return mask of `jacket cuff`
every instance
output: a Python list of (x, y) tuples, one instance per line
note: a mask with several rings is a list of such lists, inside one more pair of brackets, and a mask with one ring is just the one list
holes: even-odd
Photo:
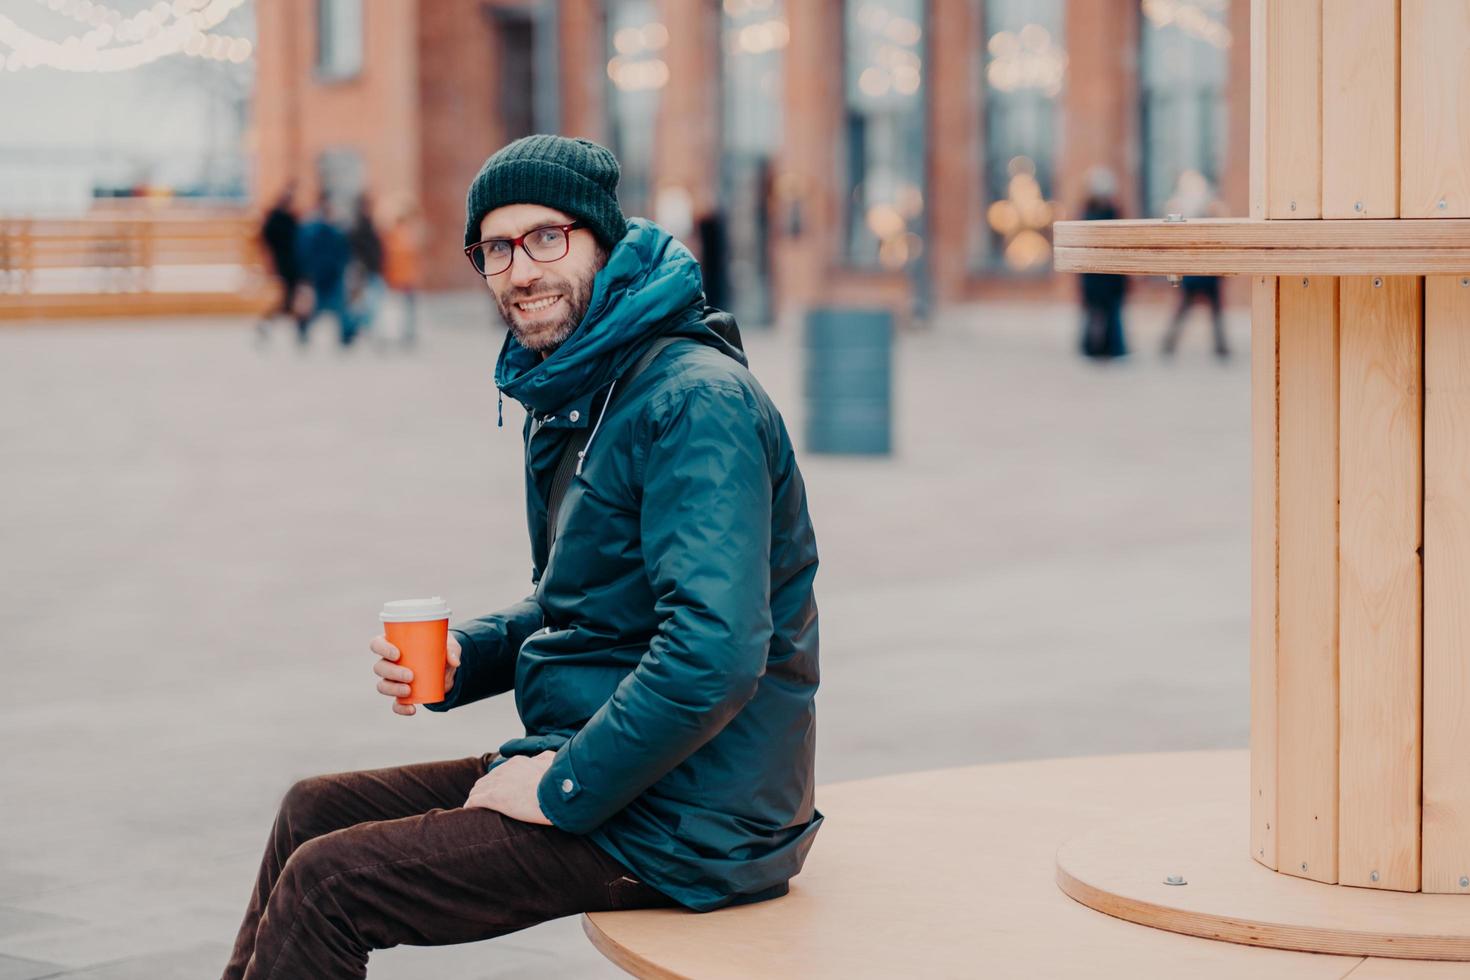
[(558, 750), (550, 766), (538, 784), (537, 799), (543, 813), (556, 827), (569, 833), (584, 835), (591, 832), (606, 819), (594, 797), (587, 794), (573, 766), (570, 754), (571, 741)]
[(467, 632), (452, 627), (449, 632), (455, 636), (461, 647), (460, 665), (456, 668), (454, 683), (445, 693), (445, 698), (440, 702), (423, 704), (430, 711), (444, 712), (458, 706), (462, 694), (468, 685), (468, 680), (471, 669), (470, 664), (476, 661), (472, 654), (474, 642)]

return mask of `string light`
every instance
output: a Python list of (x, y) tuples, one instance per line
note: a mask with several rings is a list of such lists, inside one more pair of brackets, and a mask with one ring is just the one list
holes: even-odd
[(1006, 198), (992, 202), (987, 211), (987, 223), (1004, 241), (1004, 259), (1012, 269), (1023, 270), (1038, 267), (1050, 258), (1051, 246), (1044, 234), (1056, 215), (1053, 203), (1044, 199), (1035, 174), (1035, 164), (1029, 157), (1019, 156), (1012, 159), (1008, 165), (1009, 179)]
[(607, 76), (619, 90), (630, 92), (656, 91), (667, 85), (671, 74), (668, 64), (656, 54), (669, 43), (669, 32), (665, 25), (657, 21), (650, 21), (640, 26), (630, 26), (619, 29), (613, 34), (613, 46), (618, 53), (607, 62)]
[(42, 67), (78, 72), (109, 72), (130, 70), (174, 54), (238, 63), (248, 60), (253, 47), (249, 39), (208, 33), (246, 0), (162, 0), (130, 17), (107, 5), (86, 0), (36, 0), (42, 5), (92, 28), (87, 33), (52, 42), (27, 30), (0, 14), (0, 42), (12, 49), (2, 62), (8, 71)]
[(1222, 5), (1216, 0), (1145, 0), (1141, 0), (1141, 7), (1144, 14), (1153, 25), (1159, 28), (1173, 26), (1185, 33), (1221, 49), (1228, 49), (1234, 40), (1232, 34), (1213, 11), (1217, 11)]
[(1067, 56), (1043, 26), (1032, 23), (1024, 26), (1017, 32), (1001, 31), (988, 38), (987, 49), (992, 58), (986, 69), (987, 80), (995, 89), (1006, 92), (1027, 89), (1040, 89), (1048, 98), (1054, 98), (1060, 93), (1067, 65)]

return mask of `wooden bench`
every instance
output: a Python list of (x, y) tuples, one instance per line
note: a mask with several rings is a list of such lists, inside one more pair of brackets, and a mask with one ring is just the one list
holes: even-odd
[(258, 239), (256, 218), (244, 212), (103, 212), (72, 218), (0, 218), (0, 320), (69, 317), (141, 316), (192, 314), (258, 314), (277, 304), (279, 291), (269, 277)]
[[(827, 819), (790, 894), (778, 900), (702, 914), (673, 910), (597, 913), (584, 917), (584, 931), (605, 956), (635, 976), (656, 978), (1059, 977), (1299, 978), (1436, 980), (1470, 975), (1466, 964), (1295, 952), (1213, 941), (1135, 925), (1073, 902), (1057, 885), (1057, 848), (1089, 830), (1135, 813), (1185, 806), (1233, 813), (1243, 855), (1247, 830), (1242, 789), (1248, 784), (1248, 754), (1236, 751), (1060, 759), (921, 772), (822, 786), (816, 798)], [(1147, 869), (1161, 880), (1172, 868)]]

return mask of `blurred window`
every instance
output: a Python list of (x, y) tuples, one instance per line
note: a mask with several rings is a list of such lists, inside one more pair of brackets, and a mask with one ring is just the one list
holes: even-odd
[(923, 0), (847, 0), (844, 6), (845, 113), (844, 126), (849, 194), (846, 211), (846, 254), (853, 265), (900, 269), (919, 256), (924, 200), (924, 118), (922, 89), (925, 22)]
[(487, 8), (494, 37), (491, 53), (492, 64), (497, 66), (496, 92), (503, 137), (506, 142), (537, 133), (555, 133), (561, 129), (557, 69), (559, 50), (556, 27), (559, 15), (555, 4), (540, 2), (526, 6), (498, 5)]
[(985, 0), (982, 27), (984, 38), (984, 192), (986, 225), (984, 265), (1016, 273), (1042, 273), (1050, 267), (1059, 97), (1065, 80), (1067, 63), (1063, 36), (1064, 0)]
[(773, 315), (770, 287), (770, 205), (773, 163), (780, 149), (783, 131), (783, 62), (789, 39), (785, 0), (723, 0), (721, 22), (722, 137), (720, 210), (716, 219), (706, 215), (701, 238), (701, 257), (706, 273), (706, 291), (712, 305), (724, 304), (742, 323), (770, 323)]
[(318, 179), (321, 189), (331, 200), (334, 207), (341, 213), (347, 213), (353, 203), (366, 189), (366, 168), (359, 152), (351, 148), (338, 147), (322, 151), (317, 158)]
[(363, 61), (363, 11), (362, 0), (317, 0), (317, 72), (320, 77), (332, 80), (349, 79), (361, 72)]
[(1140, 63), (1142, 162), (1141, 174), (1144, 214), (1158, 217), (1172, 210), (1197, 210), (1195, 187), (1217, 187), (1225, 150), (1226, 116), (1225, 90), (1231, 34), (1226, 26), (1229, 0), (1141, 0)]
[(650, 189), (660, 93), (669, 80), (669, 67), (663, 56), (670, 40), (668, 29), (660, 20), (655, 0), (606, 0), (608, 102), (612, 148), (619, 160), (622, 176), (619, 187), (620, 204), (628, 215), (650, 214)]

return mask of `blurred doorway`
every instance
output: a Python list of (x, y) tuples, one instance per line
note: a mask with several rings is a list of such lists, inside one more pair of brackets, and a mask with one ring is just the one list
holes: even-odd
[(700, 236), (706, 268), (706, 291), (712, 303), (729, 309), (744, 326), (769, 325), (772, 321), (770, 201), (774, 158), (781, 143), (784, 55), (789, 36), (783, 0), (724, 0), (722, 5), (720, 54), (722, 107), (719, 206), (700, 221)]

